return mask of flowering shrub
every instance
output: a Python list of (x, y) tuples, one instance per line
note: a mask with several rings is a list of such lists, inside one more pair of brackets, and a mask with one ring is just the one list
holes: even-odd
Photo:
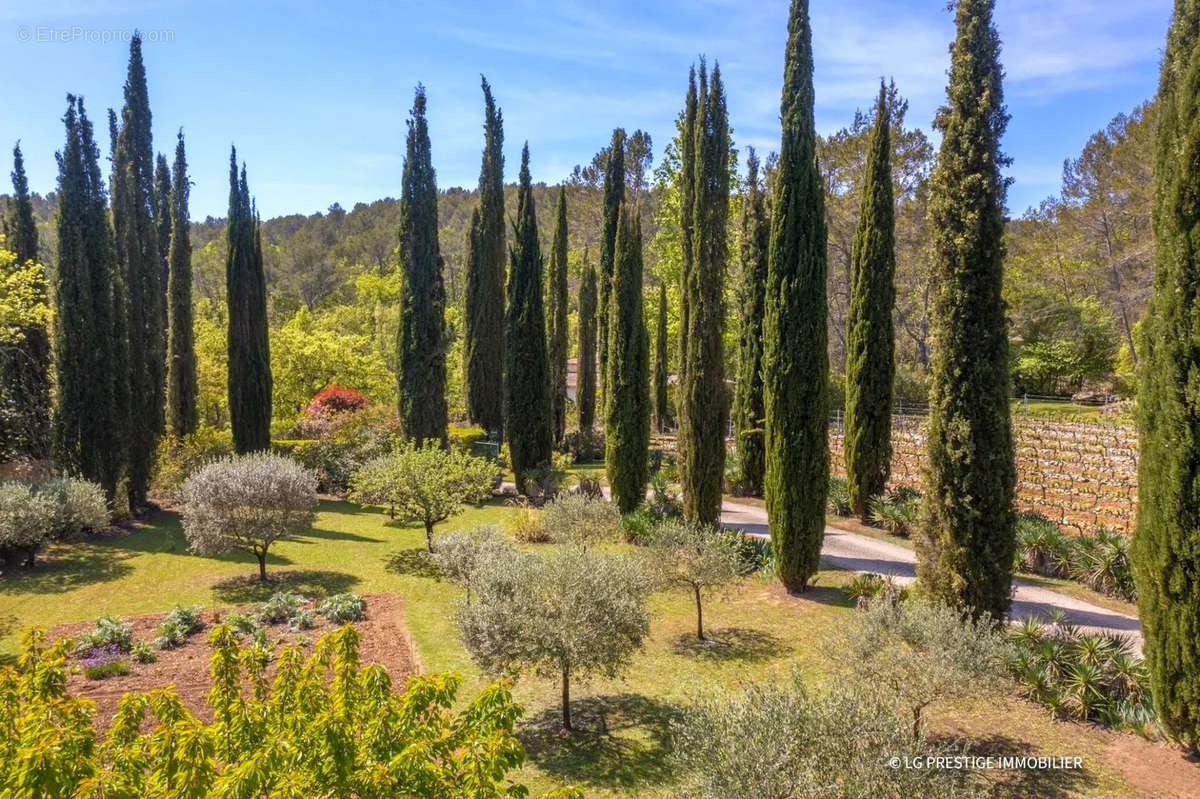
[(306, 438), (273, 442), (276, 448), (290, 455), (317, 475), (319, 487), (322, 492), (341, 494), (348, 490), (352, 474), (369, 460), (392, 452), (401, 433), (395, 408), (376, 405), (326, 418), (326, 423), (317, 426), (301, 424), (296, 432)]
[(185, 482), (182, 493), (184, 533), (193, 551), (203, 555), (219, 554), (231, 550), (250, 551), (258, 560), (260, 580), (266, 581), (266, 559), (269, 548), (274, 542), (310, 530), (315, 516), (317, 484), (313, 473), (291, 459), (271, 453), (254, 453), (220, 460), (203, 467)]
[(99, 680), (114, 676), (123, 676), (129, 674), (130, 670), (123, 651), (115, 645), (111, 644), (93, 650), (88, 656), (82, 659), (81, 664), (84, 674), (90, 679)]

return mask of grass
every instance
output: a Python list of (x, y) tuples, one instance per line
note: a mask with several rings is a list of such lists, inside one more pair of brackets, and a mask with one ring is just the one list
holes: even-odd
[[(528, 711), (518, 730), (531, 758), (517, 776), (537, 793), (562, 784), (581, 784), (589, 797), (668, 796), (675, 778), (669, 759), (671, 721), (698, 692), (737, 687), (753, 681), (781, 679), (796, 668), (814, 683), (824, 682), (833, 671), (826, 643), (853, 609), (838, 586), (851, 579), (847, 572), (821, 571), (814, 588), (801, 597), (788, 596), (772, 579), (750, 578), (731, 596), (706, 603), (706, 625), (715, 643), (702, 645), (694, 639), (694, 608), (682, 592), (653, 597), (651, 638), (624, 677), (578, 685), (573, 710), (583, 730), (568, 737), (559, 733), (556, 685), (534, 677), (517, 681), (513, 692)], [(344, 502), (323, 502), (312, 533), (274, 546), (267, 569), (277, 580), (267, 588), (258, 585), (251, 557), (202, 558), (188, 553), (177, 515), (165, 512), (126, 534), (52, 548), (35, 570), (0, 578), (0, 650), (10, 656), (17, 650), (20, 626), (91, 620), (104, 613), (123, 615), (165, 611), (176, 604), (212, 606), (260, 599), (284, 585), (310, 595), (354, 592), (395, 592), (403, 600), (410, 632), (426, 671), (455, 670), (468, 676), (464, 694), (474, 693), (485, 681), (459, 644), (451, 613), (460, 591), (437, 576), (422, 556), (424, 534), (416, 527), (390, 522), (385, 515)], [(1075, 775), (992, 772), (987, 777), (1001, 782), (996, 796), (1118, 797), (1135, 793), (1116, 768), (1106, 764), (1109, 749), (1129, 738), (1079, 725), (1052, 722), (1034, 704), (1008, 699), (932, 710), (931, 723), (938, 734), (967, 737), (994, 753), (1080, 754), (1086, 770)], [(466, 512), (438, 527), (444, 531), (486, 522), (506, 524), (514, 509), (494, 502)]]

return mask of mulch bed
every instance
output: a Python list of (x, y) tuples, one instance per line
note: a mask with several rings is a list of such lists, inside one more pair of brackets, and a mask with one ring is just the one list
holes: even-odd
[[(69, 693), (93, 700), (97, 706), (97, 724), (106, 728), (115, 713), (118, 702), (124, 694), (171, 685), (190, 710), (201, 719), (212, 720), (206, 699), (211, 686), (210, 669), (212, 650), (208, 642), (208, 633), (221, 617), (235, 610), (251, 612), (252, 604), (219, 608), (206, 608), (203, 612), (204, 628), (188, 638), (185, 644), (173, 650), (155, 650), (157, 661), (142, 665), (129, 659), (130, 675), (93, 680), (83, 675), (82, 668), (74, 669), (67, 682)], [(353, 624), (361, 634), (359, 647), (360, 665), (377, 663), (385, 667), (392, 679), (395, 690), (399, 690), (407, 677), (419, 671), (419, 663), (405, 625), (402, 603), (394, 593), (363, 594), (366, 601), (366, 618)], [(339, 627), (317, 615), (315, 626), (302, 632), (290, 633), (286, 624), (266, 626), (266, 634), (273, 647), (291, 643), (301, 643), (306, 653), (311, 653), (317, 639)], [(121, 621), (131, 624), (135, 639), (151, 644), (158, 635), (157, 630), (166, 612), (133, 616), (122, 616)], [(53, 640), (85, 633), (93, 627), (92, 622), (57, 625), (47, 636)], [(274, 663), (267, 668), (268, 678), (273, 677)]]

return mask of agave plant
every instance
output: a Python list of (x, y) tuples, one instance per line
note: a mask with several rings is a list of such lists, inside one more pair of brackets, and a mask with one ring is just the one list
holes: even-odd
[(1067, 672), (1062, 682), (1067, 703), (1075, 715), (1082, 720), (1086, 721), (1094, 717), (1107, 701), (1107, 685), (1104, 673), (1100, 667), (1077, 661)]
[(1023, 571), (1048, 576), (1062, 576), (1066, 573), (1070, 547), (1068, 539), (1057, 526), (1044, 516), (1035, 512), (1019, 514), (1017, 528), (1016, 566)]

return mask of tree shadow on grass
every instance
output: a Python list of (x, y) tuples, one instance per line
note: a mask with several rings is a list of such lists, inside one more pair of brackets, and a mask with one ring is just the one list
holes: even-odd
[[(1087, 789), (1096, 786), (1096, 777), (1086, 770), (1086, 759), (1083, 768), (1061, 768), (1049, 769), (1015, 768), (1007, 770), (989, 770), (985, 775), (993, 784), (990, 796), (1000, 799), (1023, 799), (1027, 797), (1038, 797), (1042, 799), (1068, 799), (1088, 793)], [(998, 733), (987, 736), (968, 738), (965, 742), (970, 755), (981, 757), (992, 756), (998, 757), (1045, 756), (1051, 755), (1026, 742), (1003, 734)], [(934, 738), (934, 742), (944, 742)]]
[(556, 705), (544, 710), (519, 725), (517, 734), (533, 763), (567, 782), (614, 790), (642, 788), (669, 783), (675, 778), (670, 763), (670, 724), (681, 713), (678, 706), (638, 694), (623, 693), (575, 700), (571, 705), (575, 731), (567, 733), (561, 729), (561, 709)]
[(339, 530), (320, 528), (314, 528), (292, 540), (301, 543), (315, 543), (305, 539), (318, 539), (350, 541), (372, 543), (384, 543), (387, 539), (366, 536)]
[(6, 565), (0, 580), (0, 593), (54, 594), (69, 591), (86, 585), (120, 579), (131, 571), (132, 567), (126, 562), (133, 554), (121, 547), (110, 544), (98, 544), (91, 541), (71, 541), (57, 545), (41, 555), (30, 569), (15, 563)]
[(804, 592), (790, 592), (791, 596), (796, 599), (805, 600), (821, 604), (849, 608), (854, 607), (855, 601), (840, 588), (831, 586), (824, 586), (810, 585)]
[(389, 571), (396, 574), (426, 578), (440, 581), (443, 577), (443, 573), (430, 557), (425, 548), (409, 548), (396, 551), (386, 558), (385, 568)]
[(792, 647), (770, 632), (751, 628), (731, 627), (705, 631), (708, 640), (700, 641), (693, 632), (678, 635), (672, 642), (672, 651), (678, 655), (720, 662), (740, 661), (757, 662), (784, 656), (792, 652)]
[(310, 598), (323, 597), (348, 591), (361, 581), (358, 577), (343, 572), (316, 570), (279, 570), (272, 572), (268, 570), (268, 581), (261, 582), (255, 573), (225, 579), (213, 584), (212, 591), (219, 601), (230, 604), (241, 604), (264, 601), (280, 590), (294, 591)]

